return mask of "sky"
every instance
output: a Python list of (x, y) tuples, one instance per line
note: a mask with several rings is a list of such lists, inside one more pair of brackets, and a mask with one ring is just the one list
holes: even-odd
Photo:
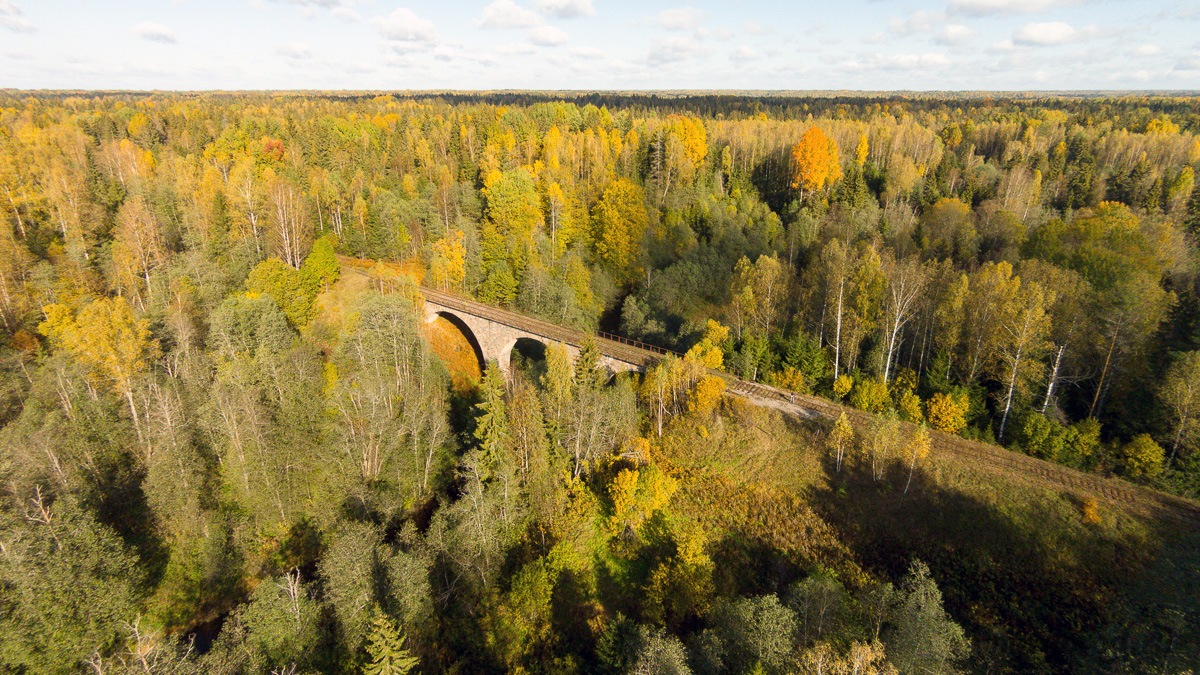
[(36, 89), (241, 90), (279, 89), (356, 90), (464, 89), (611, 90), (994, 90), (1200, 90), (1200, 4), (1125, 0), (924, 0), (913, 2), (842, 0), (835, 2), (626, 0), (185, 0), (0, 0), (0, 88)]

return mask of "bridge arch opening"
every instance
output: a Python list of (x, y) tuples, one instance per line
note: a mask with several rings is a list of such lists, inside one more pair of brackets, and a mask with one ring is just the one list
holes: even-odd
[[(486, 368), (486, 361), (483, 350), (477, 337), (468, 325), (459, 317), (452, 312), (444, 311), (438, 311), (433, 322), (435, 330), (453, 331), (463, 338), (469, 347), (477, 372), (464, 373), (473, 379), (480, 379)], [(463, 356), (453, 345), (447, 346), (443, 343), (440, 347), (435, 350), (444, 361), (449, 361), (446, 365), (455, 375), (456, 362), (460, 362)]]
[(508, 355), (509, 359), (509, 371), (514, 374), (518, 372), (523, 373), (534, 382), (538, 382), (546, 370), (546, 355), (547, 345), (539, 340), (527, 337), (519, 337), (515, 342)]

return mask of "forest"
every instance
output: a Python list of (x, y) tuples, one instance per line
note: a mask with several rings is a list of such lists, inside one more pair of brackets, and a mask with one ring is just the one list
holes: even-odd
[[(806, 96), (483, 93), (244, 93), (24, 92), (0, 91), (0, 659), (3, 673), (549, 673), (610, 674), (1181, 673), (1200, 663), (1200, 300), (1200, 99), (1184, 97)], [(420, 288), (444, 290), (592, 334), (604, 330), (672, 352), (640, 373), (608, 373), (593, 342), (572, 359), (563, 345), (517, 345), (510, 377), (477, 360), (463, 333), (443, 319), (426, 324)], [(1155, 516), (930, 451), (933, 430), (1177, 497), (1192, 513)], [(799, 419), (731, 394), (721, 373), (872, 412), (871, 424)]]

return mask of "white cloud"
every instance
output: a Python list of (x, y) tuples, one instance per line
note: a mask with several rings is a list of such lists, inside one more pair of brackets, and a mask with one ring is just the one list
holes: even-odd
[(1013, 43), (1022, 45), (1043, 46), (1057, 45), (1089, 39), (1099, 33), (1098, 27), (1090, 26), (1077, 30), (1065, 22), (1047, 22), (1045, 23), (1030, 23), (1024, 26), (1013, 35)]
[(907, 19), (892, 18), (889, 22), (889, 29), (895, 34), (904, 36), (920, 32), (931, 32), (938, 25), (945, 21), (946, 15), (940, 12), (928, 12), (921, 10), (912, 13)]
[(485, 28), (528, 28), (542, 25), (542, 20), (537, 14), (518, 5), (510, 0), (495, 0), (485, 8), (480, 17), (474, 21), (477, 26)]
[(1175, 71), (1200, 71), (1200, 55), (1194, 55), (1191, 57), (1178, 61), (1174, 68)]
[(37, 31), (36, 27), (29, 21), (19, 16), (15, 16), (4, 14), (0, 14), (0, 25), (15, 32), (32, 33)]
[(1131, 49), (1129, 53), (1133, 55), (1146, 57), (1159, 55), (1163, 53), (1163, 51), (1159, 46), (1152, 44), (1145, 44)]
[(496, 49), (499, 54), (508, 56), (515, 55), (526, 55), (533, 54), (537, 52), (536, 48), (532, 44), (514, 44), (504, 45)]
[(595, 11), (591, 0), (537, 0), (535, 4), (537, 10), (543, 14), (560, 18), (571, 18), (594, 15)]
[(340, 18), (349, 22), (360, 22), (362, 19), (358, 13), (347, 7), (337, 7), (331, 11), (331, 14), (336, 17)]
[(706, 54), (707, 50), (693, 38), (688, 36), (673, 36), (665, 39), (656, 39), (654, 45), (647, 53), (645, 60), (648, 64), (656, 65), (688, 60)]
[(863, 70), (925, 70), (948, 66), (953, 62), (944, 54), (936, 53), (910, 54), (889, 54), (874, 53), (863, 56), (860, 60), (848, 64), (852, 69)]
[(694, 29), (706, 18), (707, 13), (702, 10), (692, 7), (685, 7), (679, 9), (663, 10), (658, 16), (658, 23), (667, 29), (681, 31)]
[(385, 39), (392, 43), (393, 48), (402, 48), (406, 44), (415, 46), (421, 44), (430, 44), (438, 41), (438, 35), (434, 24), (430, 21), (421, 18), (407, 8), (398, 8), (387, 17), (378, 17), (371, 19), (371, 22)]
[(273, 51), (276, 54), (294, 59), (305, 59), (311, 56), (311, 50), (308, 45), (302, 42), (289, 42), (276, 45)]
[(769, 33), (770, 31), (752, 20), (747, 19), (743, 23), (743, 28), (745, 32), (751, 35), (763, 35)]
[(375, 65), (369, 62), (363, 61), (340, 61), (336, 62), (328, 62), (328, 67), (338, 74), (362, 74), (375, 73), (377, 69)]
[(887, 36), (881, 31), (876, 32), (876, 33), (860, 38), (862, 42), (869, 44), (886, 44), (888, 40)]
[(1078, 0), (950, 0), (949, 7), (951, 12), (977, 16), (988, 15), (1009, 15), (1042, 12), (1057, 7), (1077, 4)]
[(762, 55), (750, 47), (743, 45), (729, 55), (730, 60), (740, 63), (761, 59)]
[(21, 16), (22, 10), (14, 3), (8, 0), (0, 0), (0, 25), (15, 32), (20, 32), (29, 33), (36, 32), (36, 27), (29, 21)]
[(303, 6), (318, 6), (328, 8), (339, 6), (343, 4), (338, 0), (286, 0), (291, 4)]
[(971, 40), (975, 36), (976, 31), (966, 26), (959, 24), (952, 24), (944, 27), (935, 34), (935, 41), (944, 45), (961, 45)]
[(604, 52), (597, 48), (596, 47), (584, 47), (578, 47), (571, 49), (570, 54), (576, 58), (585, 59), (601, 59), (606, 56)]
[(557, 28), (550, 26), (541, 26), (530, 30), (527, 36), (531, 43), (541, 46), (556, 46), (564, 44), (568, 42), (569, 38), (568, 34)]
[(139, 37), (145, 40), (171, 44), (177, 43), (177, 39), (172, 30), (168, 27), (161, 24), (146, 21), (148, 22), (141, 22), (132, 27), (132, 32)]

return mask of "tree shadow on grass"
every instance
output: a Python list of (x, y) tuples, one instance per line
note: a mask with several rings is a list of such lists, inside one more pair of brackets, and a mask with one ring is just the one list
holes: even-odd
[[(826, 485), (811, 488), (809, 496), (816, 510), (832, 525), (866, 569), (892, 581), (899, 580), (914, 557), (926, 562), (944, 595), (946, 609), (974, 641), (970, 666), (981, 672), (1069, 672), (1096, 650), (1093, 637), (1101, 633), (1125, 612), (1123, 592), (1153, 564), (1159, 535), (1152, 523), (1149, 541), (1134, 533), (1122, 533), (1069, 521), (1070, 509), (1042, 499), (999, 510), (995, 505), (958, 490), (942, 487), (926, 469), (917, 467), (907, 494), (903, 493), (909, 468), (897, 461), (887, 467), (881, 480), (876, 482), (867, 467), (848, 461), (839, 473), (830, 459), (825, 462)], [(1005, 490), (1009, 486), (995, 484), (994, 489)]]

